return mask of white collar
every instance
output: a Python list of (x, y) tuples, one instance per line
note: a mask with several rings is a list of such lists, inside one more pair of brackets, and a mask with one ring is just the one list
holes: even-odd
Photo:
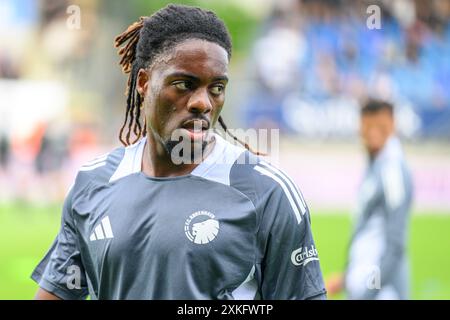
[[(236, 146), (228, 142), (217, 133), (213, 133), (215, 141), (215, 144), (211, 152), (190, 174), (226, 184), (229, 184), (229, 172), (232, 166), (237, 159), (245, 150), (244, 148)], [(144, 137), (132, 145), (125, 147), (125, 153), (119, 165), (109, 181), (112, 182), (128, 175), (135, 173), (141, 172), (144, 148), (147, 141), (147, 137)]]

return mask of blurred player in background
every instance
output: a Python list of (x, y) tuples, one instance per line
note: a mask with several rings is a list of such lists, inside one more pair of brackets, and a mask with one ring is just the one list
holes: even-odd
[(409, 285), (409, 276), (407, 252), (408, 227), (412, 197), (412, 183), (399, 140), (395, 133), (393, 105), (387, 102), (371, 99), (363, 106), (361, 112), (361, 137), (368, 154), (369, 163), (359, 193), (357, 216), (357, 222), (350, 243), (345, 275), (333, 275), (327, 282), (327, 287), (329, 294), (335, 294), (345, 288), (348, 299), (408, 299)]

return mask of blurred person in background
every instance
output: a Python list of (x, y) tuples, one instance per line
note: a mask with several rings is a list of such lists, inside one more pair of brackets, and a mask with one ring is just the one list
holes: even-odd
[(408, 228), (412, 198), (412, 183), (410, 173), (405, 160), (399, 140), (395, 133), (393, 106), (388, 102), (371, 99), (362, 107), (360, 134), (368, 155), (368, 166), (359, 193), (357, 213), (357, 222), (350, 243), (347, 260), (345, 275), (332, 275), (327, 282), (327, 288), (330, 295), (335, 294), (345, 288), (348, 299), (408, 299), (409, 287), (409, 273), (407, 251)]
[(37, 153), (34, 162), (37, 183), (40, 188), (39, 200), (44, 202), (58, 201), (64, 198), (65, 194), (65, 186), (64, 171), (66, 163), (68, 160), (68, 138), (67, 129), (64, 122), (59, 119), (59, 121), (50, 122), (46, 125), (43, 133), (41, 137)]

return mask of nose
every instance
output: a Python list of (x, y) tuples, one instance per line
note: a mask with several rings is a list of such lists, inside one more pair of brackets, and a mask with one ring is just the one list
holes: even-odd
[(212, 107), (212, 105), (206, 88), (198, 88), (198, 89), (194, 91), (189, 100), (187, 106), (188, 111), (192, 113), (207, 113), (211, 111)]

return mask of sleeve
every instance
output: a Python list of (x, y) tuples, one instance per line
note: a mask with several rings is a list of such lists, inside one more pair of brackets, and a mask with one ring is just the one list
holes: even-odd
[(280, 180), (279, 184), (264, 202), (262, 220), (260, 229), (265, 239), (265, 253), (262, 263), (262, 274), (261, 295), (262, 299), (281, 299), (285, 300), (310, 299), (326, 299), (326, 293), (319, 261), (318, 253), (313, 238), (309, 211), (300, 193), (291, 180)]
[(77, 235), (72, 215), (72, 205), (73, 189), (72, 187), (65, 199), (62, 213), (61, 226), (58, 234), (51, 247), (44, 257), (34, 270), (31, 277), (40, 287), (53, 294), (63, 299), (68, 300), (85, 299), (88, 294), (85, 272), (82, 262), (77, 239)]
[[(385, 217), (385, 249), (381, 257), (379, 265), (380, 270), (379, 279), (379, 283), (381, 288), (392, 281), (392, 277), (396, 274), (396, 269), (405, 254), (411, 197), (410, 190), (407, 180), (407, 174), (400, 164), (392, 163), (383, 167), (380, 173), (383, 193), (383, 200), (382, 204)], [(366, 290), (363, 299), (374, 299), (378, 293), (378, 290)]]

